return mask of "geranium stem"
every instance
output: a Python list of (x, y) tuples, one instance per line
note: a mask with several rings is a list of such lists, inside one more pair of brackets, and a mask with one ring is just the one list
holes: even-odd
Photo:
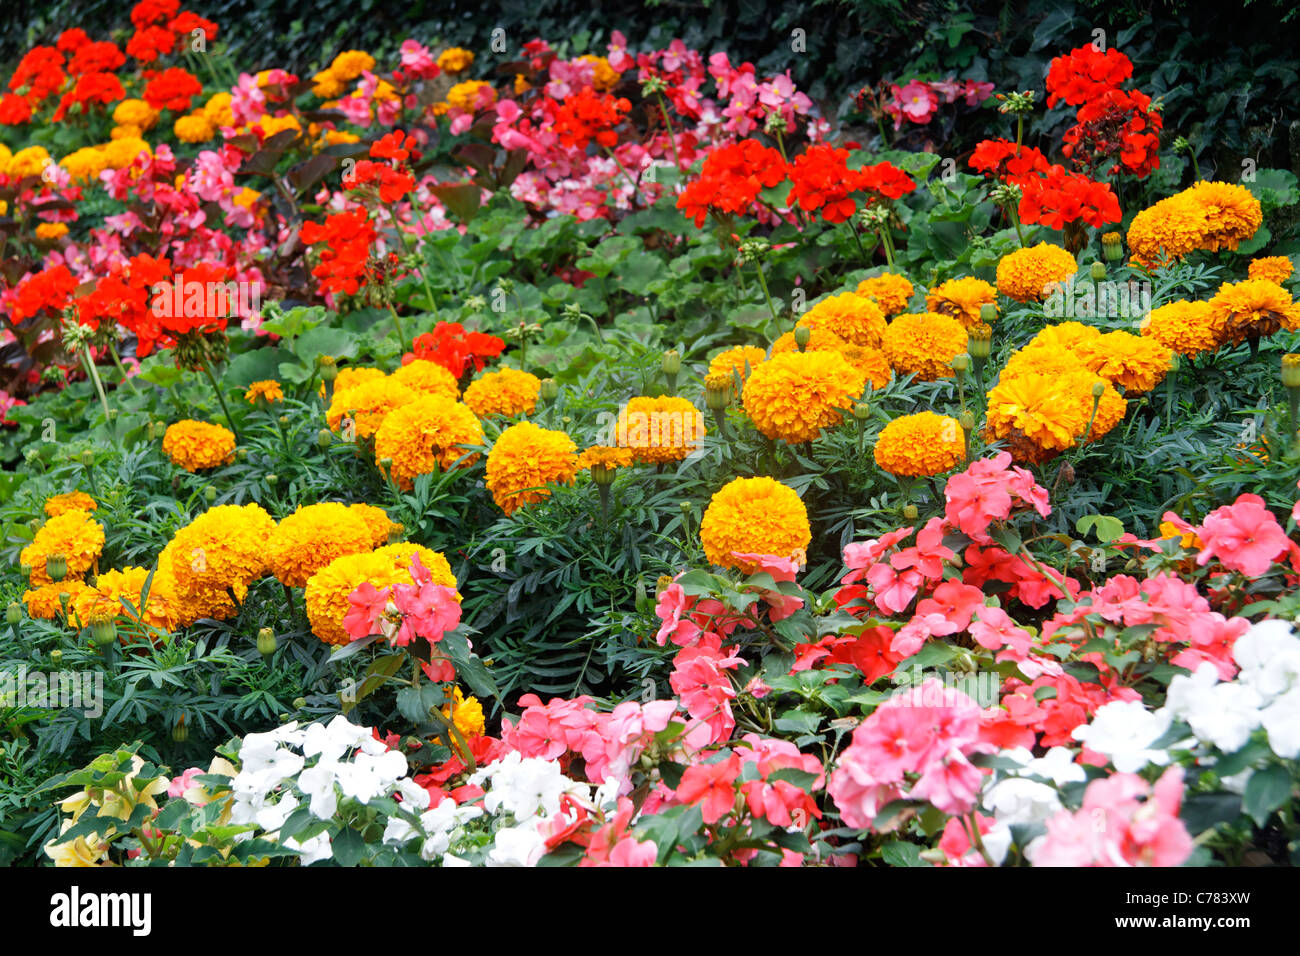
[(111, 424), (112, 417), (104, 388), (88, 346), (83, 346), (83, 352), (82, 357), (87, 369), (88, 375), (92, 380), (105, 413), (106, 421)]
[(771, 298), (765, 278), (761, 263), (755, 259), (756, 269), (760, 285), (772, 316), (774, 322), (779, 326), (780, 320)]
[(241, 440), (220, 387), (214, 375), (209, 360), (205, 356), (200, 363), (202, 369), (206, 375), (215, 393), (231, 431), (234, 435), (237, 443)]

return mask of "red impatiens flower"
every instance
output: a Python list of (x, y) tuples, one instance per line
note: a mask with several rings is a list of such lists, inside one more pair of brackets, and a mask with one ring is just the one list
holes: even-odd
[(218, 35), (218, 27), (216, 23), (203, 18), (191, 11), (186, 10), (182, 12), (168, 23), (168, 29), (179, 35), (193, 37), (194, 30), (201, 30), (207, 41), (215, 41)]
[(1102, 52), (1089, 45), (1073, 50), (1070, 54), (1053, 58), (1046, 81), (1049, 109), (1062, 99), (1070, 106), (1078, 106), (1108, 90), (1115, 88), (1132, 74), (1132, 62), (1126, 55), (1112, 48)]
[(735, 144), (716, 147), (707, 154), (699, 178), (686, 186), (676, 204), (686, 215), (694, 219), (697, 227), (702, 227), (709, 212), (744, 214), (749, 212), (762, 189), (776, 186), (786, 178), (787, 166), (778, 151), (764, 146), (758, 140), (746, 139)]
[(60, 51), (65, 53), (74, 52), (83, 46), (92, 42), (84, 30), (78, 27), (73, 27), (60, 33), (56, 43), (56, 48)]
[(169, 109), (179, 112), (190, 110), (192, 97), (202, 93), (202, 86), (195, 77), (182, 68), (172, 67), (154, 75), (149, 81), (144, 92), (144, 99), (157, 110)]
[(617, 144), (618, 136), (614, 130), (632, 106), (627, 98), (617, 98), (609, 94), (598, 94), (590, 87), (586, 87), (562, 102), (550, 101), (547, 112), (553, 116), (552, 125), (563, 146), (584, 150), (591, 140), (606, 148), (611, 148)]

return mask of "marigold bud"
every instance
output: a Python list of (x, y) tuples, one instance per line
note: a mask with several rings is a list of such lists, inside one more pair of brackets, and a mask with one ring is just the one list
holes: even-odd
[(268, 486), (275, 487), (278, 482), (278, 475), (272, 473), (266, 475), (264, 480)]
[(961, 412), (958, 420), (961, 427), (964, 431), (968, 433), (974, 429), (975, 425), (975, 415), (968, 409)]
[(92, 643), (97, 646), (106, 646), (115, 642), (117, 638), (116, 626), (112, 617), (100, 618), (92, 621), (90, 626)]
[(727, 408), (732, 400), (732, 389), (728, 386), (721, 388), (716, 388), (710, 387), (705, 389), (705, 401), (708, 408), (714, 411), (718, 411)]
[(544, 401), (549, 403), (553, 401), (558, 397), (559, 387), (557, 382), (551, 378), (541, 380), (539, 392), (539, 397)]
[(593, 482), (599, 486), (607, 486), (613, 484), (615, 477), (616, 469), (597, 463), (590, 466), (590, 472)]
[(998, 316), (998, 309), (996, 304), (992, 303), (985, 303), (981, 305), (979, 315), (980, 321), (986, 324), (990, 324), (997, 320)]
[(1281, 358), (1281, 376), (1284, 386), (1289, 389), (1300, 388), (1300, 354), (1288, 353)]
[(50, 578), (56, 582), (62, 581), (67, 574), (67, 561), (65, 556), (58, 553), (48, 555), (46, 562), (46, 571)]
[(903, 516), (905, 520), (915, 520), (918, 516), (919, 512), (916, 506), (912, 504), (904, 505), (903, 512)]
[(1105, 264), (1099, 261), (1094, 261), (1090, 267), (1090, 275), (1093, 280), (1099, 282), (1106, 278), (1107, 272)]
[(296, 697), (292, 703), (295, 709), (302, 709), (306, 706), (306, 702), (305, 698), (301, 697)]
[(1099, 399), (1104, 395), (1106, 388), (1106, 384), (1101, 381), (1097, 381), (1092, 385), (1091, 394), (1095, 399)]
[(794, 336), (796, 344), (800, 351), (803, 351), (810, 341), (812, 331), (810, 327), (806, 326), (797, 326), (794, 332)]
[(854, 418), (859, 422), (867, 420), (871, 414), (871, 410), (869, 404), (865, 402), (858, 402), (854, 404), (853, 412)]
[(184, 714), (182, 714), (173, 729), (172, 734), (172, 739), (178, 743), (183, 743), (188, 739), (189, 733)]
[(275, 653), (278, 645), (274, 632), (270, 627), (263, 627), (258, 632), (256, 642), (257, 649), (262, 654), (268, 657)]
[(968, 354), (974, 358), (983, 359), (988, 358), (991, 352), (991, 329), (986, 326), (968, 330)]
[(971, 360), (971, 356), (967, 353), (960, 353), (951, 359), (951, 366), (954, 371), (958, 373), (965, 373), (969, 368)]
[(204, 488), (204, 497), (207, 503), (212, 504), (215, 500), (218, 494), (214, 486), (209, 485)]
[(318, 431), (317, 444), (322, 449), (328, 449), (332, 443), (332, 433), (329, 429), (323, 428)]
[(681, 364), (681, 354), (676, 349), (664, 351), (661, 364), (662, 371), (666, 375), (675, 375), (680, 372)]
[(63, 653), (61, 649), (56, 648), (50, 651), (50, 657), (51, 663), (55, 665), (56, 667), (62, 663)]
[(23, 609), (22, 605), (16, 602), (11, 602), (8, 606), (6, 612), (6, 620), (9, 625), (16, 625), (21, 621), (23, 613)]

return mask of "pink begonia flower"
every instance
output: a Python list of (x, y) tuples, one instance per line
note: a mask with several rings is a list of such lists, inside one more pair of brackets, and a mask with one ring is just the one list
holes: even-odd
[(372, 118), (372, 112), (369, 99), (363, 96), (353, 95), (340, 98), (337, 102), (337, 108), (343, 112), (348, 122), (364, 128), (370, 126)]
[(400, 51), (402, 69), (412, 76), (424, 79), (436, 78), (441, 72), (434, 58), (429, 50), (414, 39), (407, 39), (401, 44)]
[(236, 86), (231, 89), (232, 98), (231, 109), (237, 126), (253, 123), (266, 112), (264, 92), (260, 87), (256, 76), (241, 72)]
[(895, 102), (903, 116), (912, 122), (920, 124), (928, 123), (938, 107), (938, 98), (928, 84), (914, 80), (900, 88), (896, 86), (891, 87)]
[(607, 59), (613, 69), (620, 72), (630, 69), (636, 62), (628, 53), (626, 36), (620, 30), (614, 30), (611, 35), (610, 42), (607, 46)]
[(1288, 539), (1262, 498), (1253, 494), (1241, 494), (1232, 505), (1226, 505), (1212, 511), (1202, 523), (1199, 533), (1204, 545), (1197, 559), (1198, 565), (1204, 566), (1212, 556), (1217, 556), (1222, 566), (1251, 577), (1259, 577), (1268, 571), (1274, 559), (1287, 550)]

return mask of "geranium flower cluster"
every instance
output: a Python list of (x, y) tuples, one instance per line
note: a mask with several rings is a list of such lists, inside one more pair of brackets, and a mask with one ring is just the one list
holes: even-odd
[(1118, 86), (1132, 74), (1132, 64), (1128, 57), (1116, 49), (1099, 50), (1092, 44), (1053, 59), (1046, 81), (1049, 108), (1061, 100), (1077, 108), (1076, 125), (1065, 132), (1063, 151), (1079, 169), (1093, 175), (1108, 163), (1112, 163), (1106, 171), (1113, 175), (1124, 172), (1143, 179), (1159, 167), (1159, 134), (1163, 127), (1163, 118), (1148, 96), (1136, 90), (1124, 91)]

